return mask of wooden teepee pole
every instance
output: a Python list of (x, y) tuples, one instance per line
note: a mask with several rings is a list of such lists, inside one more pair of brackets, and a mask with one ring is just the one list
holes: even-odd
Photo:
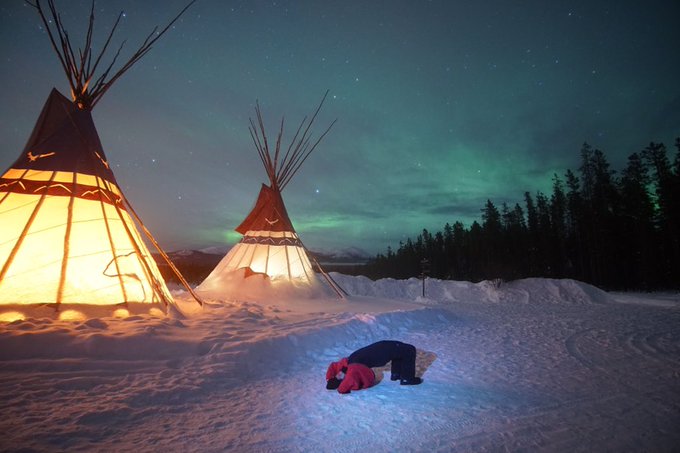
[(125, 197), (120, 193), (126, 205), (136, 221), (142, 229), (147, 237), (149, 239), (160, 254), (180, 281), (181, 283), (198, 303), (203, 307), (203, 301), (193, 290), (166, 253), (160, 246), (151, 233), (146, 227)]
[(326, 272), (322, 267), (314, 255), (310, 253), (303, 243), (302, 247), (307, 255), (314, 263), (319, 270), (319, 271), (331, 287), (341, 299), (345, 299), (349, 294), (333, 279), (331, 275)]
[(81, 109), (91, 110), (114, 83), (120, 77), (148, 52), (156, 41), (177, 21), (196, 0), (191, 0), (160, 32), (156, 26), (129, 59), (110, 77), (108, 77), (126, 41), (120, 45), (111, 62), (99, 77), (92, 84), (91, 82), (117, 28), (123, 15), (123, 11), (119, 14), (102, 48), (92, 65), (92, 40), (94, 24), (94, 0), (90, 11), (88, 28), (84, 48), (77, 53), (73, 50), (68, 34), (57, 10), (54, 0), (47, 0), (51, 19), (48, 18), (41, 5), (41, 0), (25, 1), (37, 10), (53, 47), (67, 76), (74, 100)]

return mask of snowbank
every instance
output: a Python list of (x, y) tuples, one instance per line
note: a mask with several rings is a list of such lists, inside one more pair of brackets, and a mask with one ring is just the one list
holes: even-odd
[(484, 281), (477, 283), (432, 279), (428, 277), (425, 281), (425, 298), (422, 297), (423, 283), (420, 279), (397, 280), (389, 278), (373, 281), (363, 276), (348, 276), (340, 274), (332, 274), (345, 290), (354, 295), (395, 298), (434, 303), (452, 303), (470, 301), (489, 303), (503, 302), (508, 303), (540, 303), (573, 304), (610, 303), (615, 301), (608, 293), (586, 283), (568, 279), (549, 279), (531, 278), (508, 282)]

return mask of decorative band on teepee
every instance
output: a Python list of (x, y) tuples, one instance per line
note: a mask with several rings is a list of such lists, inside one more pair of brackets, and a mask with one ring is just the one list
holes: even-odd
[[(68, 182), (36, 180), (26, 178), (16, 179), (0, 177), (0, 193), (8, 193), (38, 195), (44, 194), (51, 197), (73, 197), (85, 200), (99, 201), (113, 205), (117, 205), (122, 209), (126, 209), (123, 203), (120, 193), (115, 186), (110, 188), (104, 186), (102, 181), (102, 186), (94, 186), (76, 183)], [(71, 177), (73, 180), (73, 173)]]
[(298, 237), (283, 237), (261, 236), (253, 236), (245, 235), (239, 243), (250, 244), (254, 244), (274, 246), (284, 246), (303, 247), (302, 243)]

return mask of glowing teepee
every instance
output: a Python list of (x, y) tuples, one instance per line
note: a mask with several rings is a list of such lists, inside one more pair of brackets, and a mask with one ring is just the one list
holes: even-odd
[[(93, 81), (93, 75), (106, 48), (93, 60), (90, 46), (94, 17), (94, 2), (84, 50), (74, 53), (53, 2), (48, 1), (52, 19), (46, 18), (39, 1), (31, 5), (36, 7), (69, 79), (73, 100), (69, 100), (53, 88), (24, 150), (14, 164), (0, 177), (0, 304), (73, 303), (104, 305), (128, 302), (167, 303), (172, 301), (172, 297), (136, 226), (135, 220), (153, 243), (157, 245), (136, 214), (117, 183), (101, 144), (90, 113), (92, 108), (116, 79), (148, 51), (150, 47), (168, 27), (160, 33), (153, 32), (131, 59), (107, 81), (112, 62), (101, 77)], [(51, 23), (57, 30), (58, 42), (50, 27)], [(115, 30), (115, 24), (107, 43)]]
[[(250, 131), (253, 142), (266, 171), (270, 184), (262, 184), (256, 203), (249, 215), (235, 230), (244, 236), (241, 241), (235, 245), (197, 289), (202, 291), (219, 292), (225, 287), (225, 283), (233, 281), (233, 274), (239, 271), (245, 277), (258, 274), (266, 276), (269, 281), (284, 281), (306, 286), (313, 285), (316, 281), (316, 275), (305, 248), (295, 230), (286, 210), (281, 194), (282, 191), (333, 125), (335, 120), (316, 141), (312, 142), (310, 130), (326, 97), (325, 95), (309, 122), (306, 117), (300, 125), (287, 150), (282, 154), (281, 145), (284, 123), (282, 119), (274, 153), (270, 152), (259, 104), (256, 105), (257, 125), (251, 118)], [(333, 282), (329, 281), (336, 291), (340, 291)]]

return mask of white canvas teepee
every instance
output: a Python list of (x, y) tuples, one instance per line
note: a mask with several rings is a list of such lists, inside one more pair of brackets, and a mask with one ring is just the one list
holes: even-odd
[[(172, 301), (172, 297), (136, 226), (135, 221), (157, 246), (121, 190), (110, 167), (91, 117), (90, 110), (118, 77), (144, 54), (160, 35), (146, 41), (127, 64), (107, 81), (108, 68), (103, 76), (91, 83), (97, 64), (91, 65), (92, 59), (90, 44), (93, 22), (92, 13), (86, 45), (77, 60), (52, 0), (48, 1), (52, 20), (46, 18), (38, 0), (33, 6), (37, 8), (71, 85), (73, 100), (67, 99), (55, 89), (51, 92), (25, 148), (14, 163), (0, 178), (0, 304), (58, 303), (106, 305), (130, 302), (167, 303)], [(56, 27), (61, 48), (57, 47), (50, 24)]]
[[(282, 191), (333, 125), (335, 121), (313, 143), (310, 130), (326, 98), (327, 93), (309, 121), (303, 120), (287, 150), (282, 154), (281, 144), (284, 123), (282, 119), (274, 153), (270, 152), (260, 108), (256, 104), (257, 124), (251, 119), (250, 130), (254, 145), (265, 168), (270, 184), (262, 185), (255, 205), (248, 216), (235, 230), (244, 236), (241, 241), (234, 246), (196, 290), (216, 293), (228, 291), (233, 287), (233, 282), (255, 276), (260, 276), (272, 282), (287, 282), (302, 286), (311, 286), (317, 284), (317, 277), (307, 252), (296, 232), (289, 217), (281, 195)], [(324, 273), (329, 282), (338, 293), (342, 294), (336, 284)]]
[[(286, 211), (280, 192), (263, 184), (260, 191), (256, 204), (251, 213), (235, 230), (243, 235), (242, 240), (235, 246), (229, 252), (212, 273), (213, 277), (223, 273), (247, 268), (249, 272), (267, 275), (270, 280), (287, 280), (310, 285), (315, 280), (315, 274), (303, 245), (294, 229)], [(207, 286), (211, 281), (210, 276), (200, 288)]]

